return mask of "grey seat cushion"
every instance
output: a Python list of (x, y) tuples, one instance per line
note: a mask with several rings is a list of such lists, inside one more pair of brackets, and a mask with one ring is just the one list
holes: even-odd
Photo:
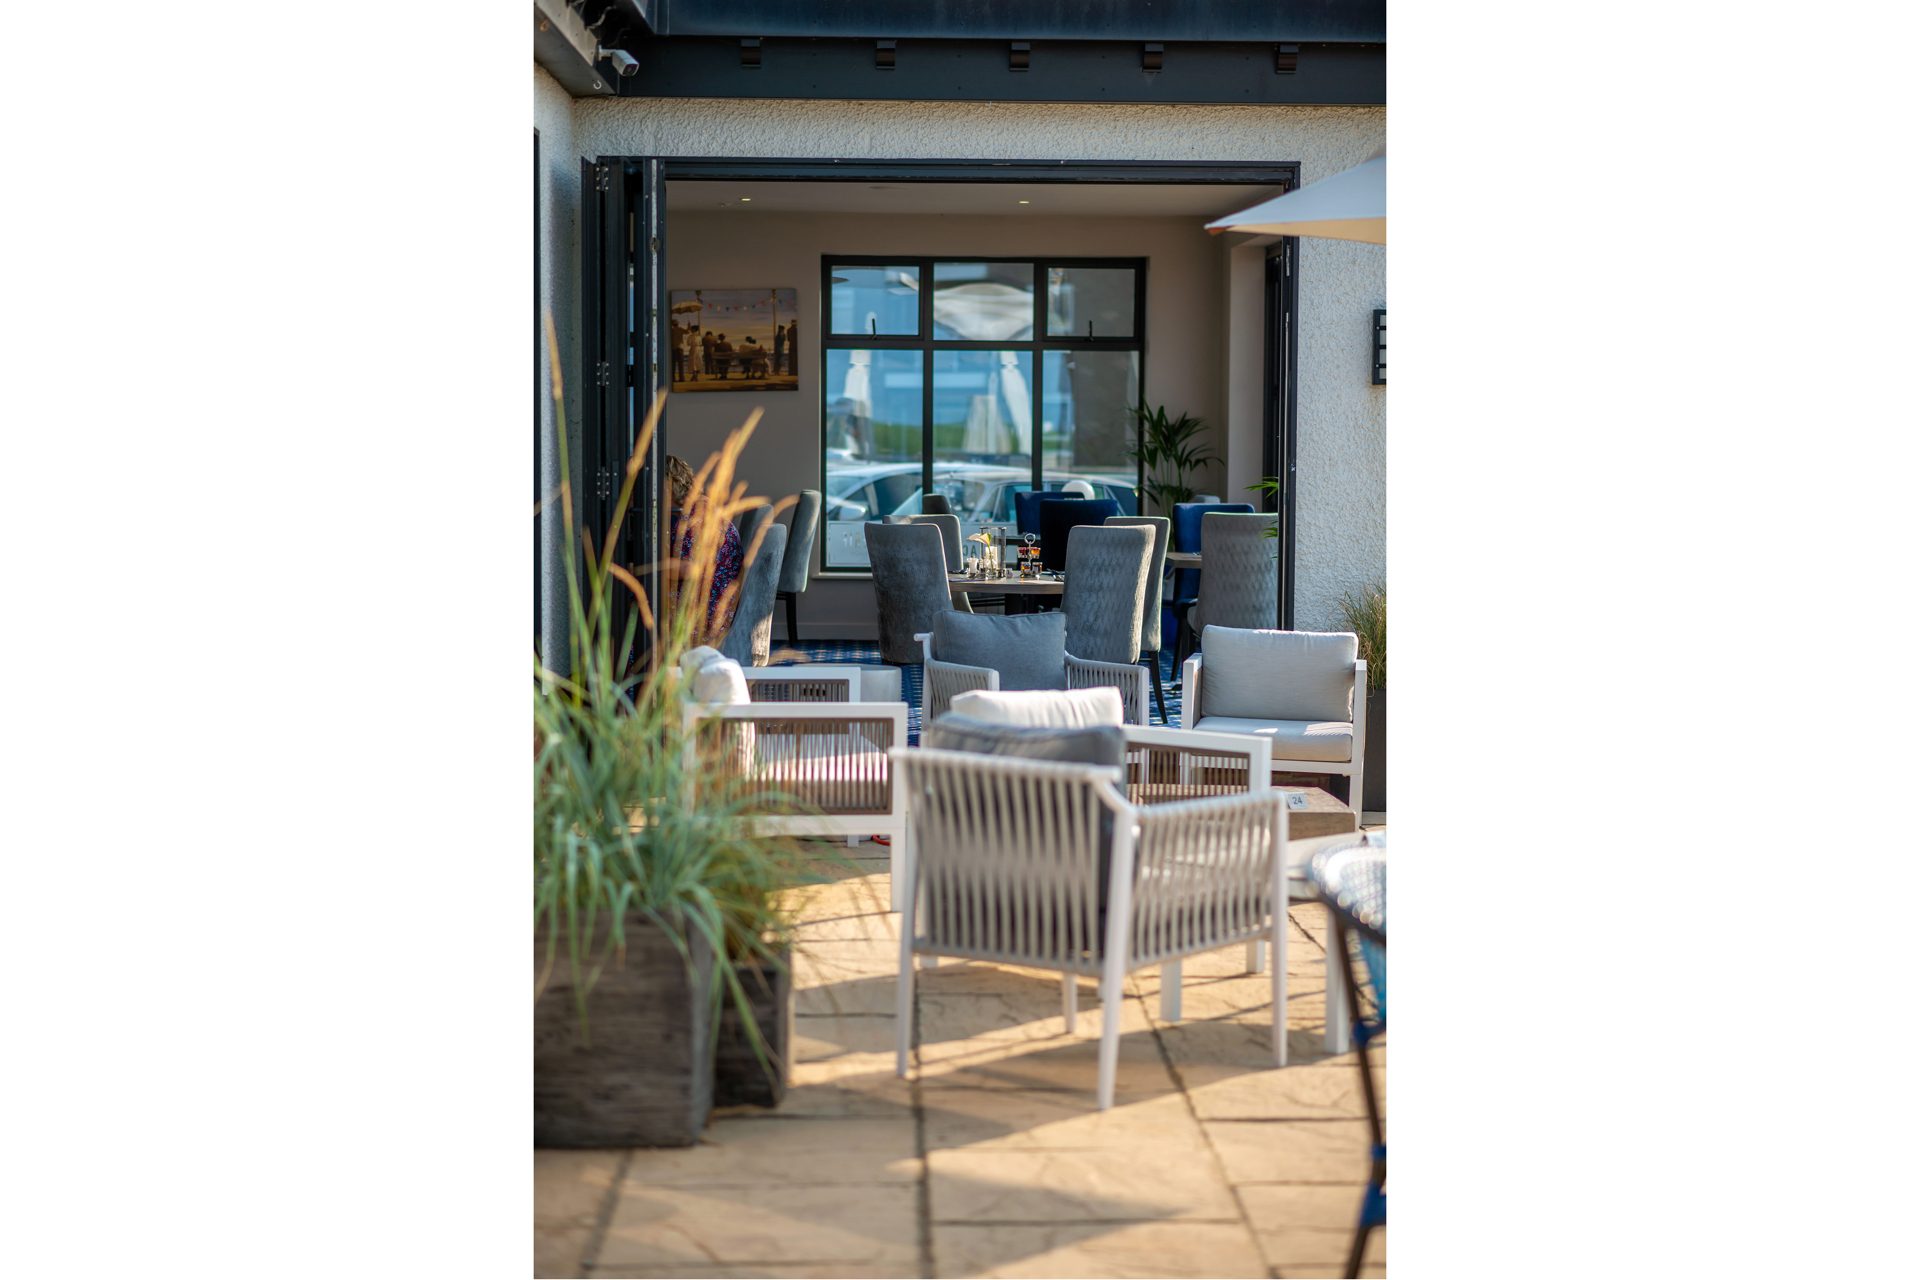
[(923, 733), (923, 745), (930, 748), (1061, 762), (1114, 766), (1125, 764), (1126, 740), (1124, 730), (1117, 726), (1105, 725), (1074, 729), (1042, 728), (1004, 725), (949, 712), (938, 717)]
[(1276, 760), (1305, 760), (1350, 763), (1352, 759), (1352, 723), (1343, 721), (1318, 721), (1284, 720), (1214, 716), (1202, 716), (1193, 726), (1196, 731), (1258, 735), (1269, 740), (1272, 758)]
[(1206, 626), (1202, 632), (1201, 715), (1280, 721), (1350, 721), (1357, 638), (1353, 633), (1319, 633)]
[(934, 616), (932, 627), (932, 656), (939, 661), (988, 668), (999, 672), (1001, 689), (1066, 689), (1066, 617), (1061, 612), (1006, 616), (945, 611)]

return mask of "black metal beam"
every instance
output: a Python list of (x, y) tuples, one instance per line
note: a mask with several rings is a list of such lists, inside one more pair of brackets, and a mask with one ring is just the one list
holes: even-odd
[(896, 38), (1085, 39), (1175, 41), (1269, 40), (1385, 42), (1386, 0), (1114, 0), (942, 0), (909, 4), (896, 0), (625, 0), (627, 7), (639, 10), (656, 34), (668, 35), (776, 36)]
[[(640, 62), (636, 74), (617, 80), (619, 96), (666, 98), (804, 99), (1211, 104), (1379, 105), (1386, 101), (1386, 47), (1384, 43), (1299, 42), (1295, 71), (1277, 71), (1278, 42), (1167, 42), (1160, 71), (1142, 68), (1142, 43), (1111, 40), (1032, 41), (1027, 70), (1013, 70), (1007, 40), (898, 38), (893, 68), (876, 66), (873, 39), (761, 38), (756, 66), (742, 58), (741, 37), (679, 36), (628, 41), (624, 47)], [(881, 28), (874, 35), (891, 38), (899, 33)]]
[(908, 181), (917, 182), (1128, 185), (1234, 184), (1239, 185), (1274, 185), (1299, 181), (1299, 166), (1296, 162), (1137, 161), (1033, 160), (1029, 159), (945, 161), (703, 157), (668, 157), (664, 161), (667, 180), (746, 181)]

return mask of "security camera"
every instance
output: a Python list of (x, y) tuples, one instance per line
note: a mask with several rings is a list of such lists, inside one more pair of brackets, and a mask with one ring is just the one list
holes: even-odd
[(611, 61), (618, 75), (622, 77), (630, 77), (638, 72), (639, 62), (629, 53), (620, 49), (597, 48), (599, 56)]

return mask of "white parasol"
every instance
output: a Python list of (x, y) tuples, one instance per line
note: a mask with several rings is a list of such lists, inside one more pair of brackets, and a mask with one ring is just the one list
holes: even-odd
[(1384, 148), (1365, 163), (1205, 225), (1210, 235), (1228, 231), (1329, 238), (1384, 245), (1386, 241), (1386, 161)]

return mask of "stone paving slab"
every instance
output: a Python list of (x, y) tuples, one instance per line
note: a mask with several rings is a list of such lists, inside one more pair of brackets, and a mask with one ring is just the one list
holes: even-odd
[(663, 1184), (683, 1187), (732, 1186), (783, 1182), (797, 1169), (808, 1169), (808, 1182), (820, 1185), (913, 1182), (920, 1177), (915, 1121), (910, 1112), (889, 1117), (839, 1116), (820, 1119), (764, 1112), (758, 1117), (733, 1116), (710, 1121), (701, 1144), (683, 1149), (635, 1150), (626, 1177), (627, 1183)]
[(1271, 1273), (1257, 1246), (1238, 1223), (1153, 1222), (1116, 1224), (1092, 1223), (975, 1226), (935, 1223), (933, 1230), (934, 1275), (941, 1277), (1057, 1277), (1118, 1278), (1184, 1276), (1265, 1278)]
[[(1103, 1114), (1094, 1106), (1101, 1010), (1096, 980), (1079, 978), (1079, 1013), (1071, 1033), (1063, 1026), (1057, 973), (950, 959), (916, 971), (916, 1031), (909, 1079), (894, 1075), (894, 1013), (899, 917), (887, 911), (887, 861), (862, 845), (863, 860), (787, 895), (798, 915), (793, 1059), (787, 1101), (776, 1111), (741, 1106), (714, 1113), (702, 1145), (682, 1150), (536, 1152), (536, 1276), (720, 1279), (734, 1277), (1300, 1277), (1341, 1275), (1368, 1163), (1364, 1110), (1353, 1055), (1328, 1056), (1323, 1049), (1325, 910), (1305, 903), (1290, 909), (1287, 1069), (1272, 1063), (1271, 976), (1247, 973), (1243, 945), (1187, 958), (1180, 1023), (1160, 1018), (1158, 968), (1130, 974), (1123, 994), (1116, 1106)], [(1384, 1276), (1384, 1235), (1376, 1232), (1362, 1275)], [(1384, 1046), (1371, 1051), (1384, 1097)]]
[(689, 1264), (869, 1266), (909, 1275), (919, 1269), (918, 1187), (911, 1183), (852, 1188), (794, 1178), (779, 1183), (702, 1189), (625, 1182), (593, 1267), (594, 1276), (617, 1266), (683, 1268)]
[(1119, 1158), (1111, 1151), (945, 1150), (928, 1153), (930, 1207), (934, 1222), (1162, 1221), (1175, 1218), (1240, 1223), (1241, 1215), (1231, 1189), (1211, 1161), (1197, 1158), (1172, 1170), (1160, 1163)]

